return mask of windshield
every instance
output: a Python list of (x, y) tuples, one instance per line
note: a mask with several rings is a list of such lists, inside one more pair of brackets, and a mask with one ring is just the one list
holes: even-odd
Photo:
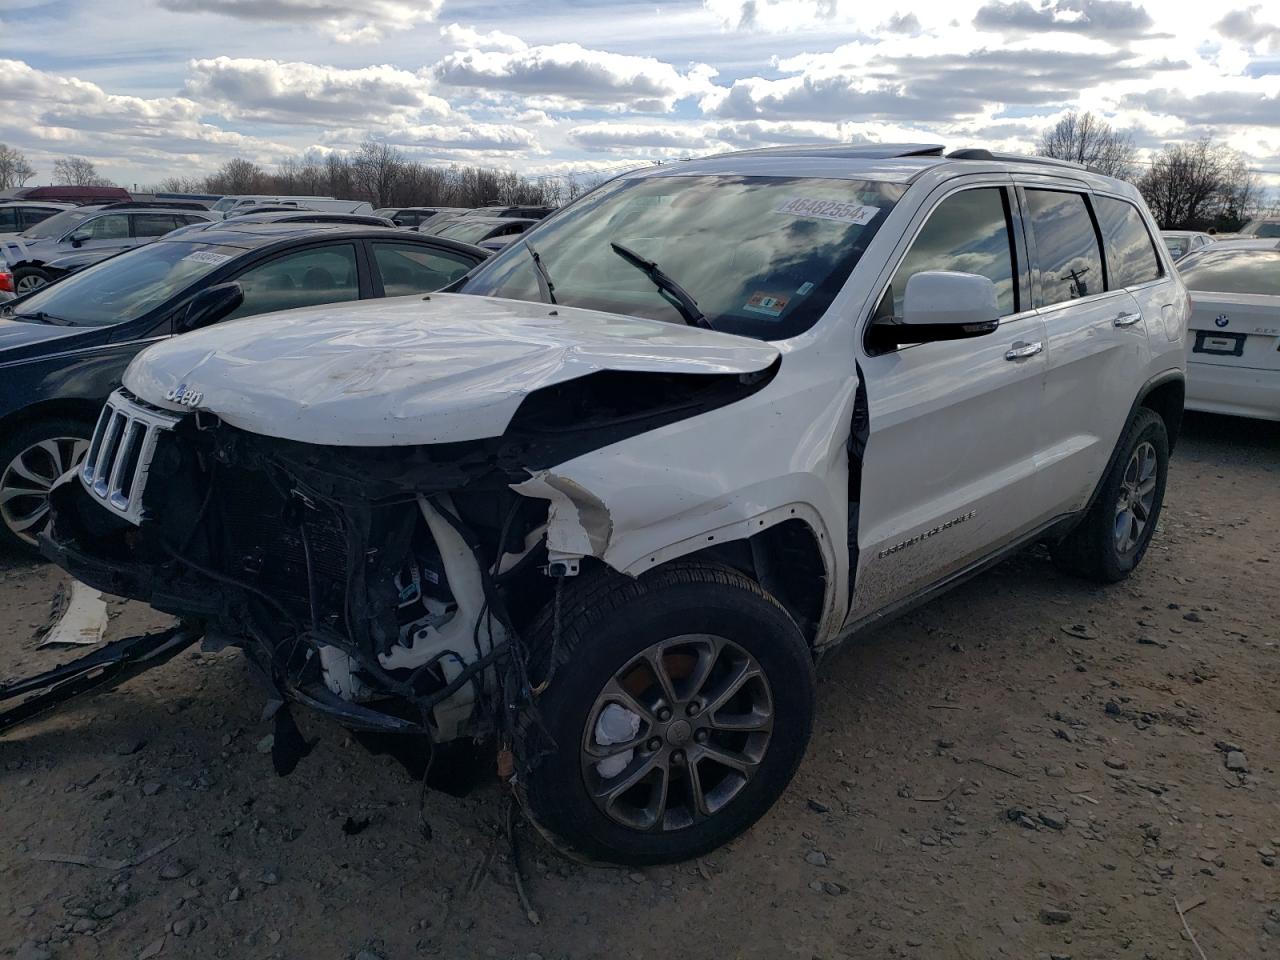
[(224, 197), (213, 204), (210, 209), (219, 212), (224, 212), (231, 209), (239, 203), (239, 198), (233, 197)]
[(1254, 221), (1245, 226), (1241, 231), (1242, 235), (1246, 235), (1261, 238), (1280, 238), (1280, 221)]
[(1188, 289), (1196, 291), (1280, 296), (1280, 249), (1261, 249), (1217, 248), (1211, 246), (1192, 255), (1179, 263), (1179, 273)]
[(134, 249), (70, 276), (35, 293), (13, 306), (17, 317), (42, 313), (54, 320), (76, 326), (104, 326), (136, 319), (185, 290), (197, 279), (213, 271), (243, 251), (211, 244), (163, 241)]
[(48, 218), (26, 229), (20, 236), (27, 239), (41, 239), (61, 237), (97, 210), (68, 210)]
[[(683, 323), (685, 318), (670, 293), (660, 289), (651, 276), (610, 246), (615, 243), (656, 265), (689, 294), (712, 328), (768, 340), (791, 338), (812, 326), (828, 307), (905, 187), (869, 181), (783, 177), (661, 175), (611, 181), (531, 233), (559, 304)], [(459, 292), (539, 301), (539, 279), (525, 243), (516, 241), (468, 277)]]

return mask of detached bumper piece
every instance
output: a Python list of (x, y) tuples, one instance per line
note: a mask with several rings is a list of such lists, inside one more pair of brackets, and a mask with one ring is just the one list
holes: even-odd
[(33, 677), (0, 684), (0, 702), (24, 699), (0, 713), (0, 733), (52, 709), (84, 693), (111, 688), (168, 661), (200, 639), (204, 632), (203, 627), (184, 623), (164, 631), (126, 638), (111, 643), (83, 657)]

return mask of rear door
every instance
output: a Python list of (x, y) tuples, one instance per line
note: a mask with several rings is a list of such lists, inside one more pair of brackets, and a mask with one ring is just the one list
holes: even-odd
[(863, 343), (858, 365), (868, 404), (868, 436), (858, 488), (857, 569), (849, 620), (860, 621), (963, 569), (1034, 528), (1039, 512), (1034, 490), (1038, 439), (1037, 422), (1043, 403), (1045, 368), (1043, 323), (1030, 307), (1026, 256), (1009, 177), (995, 174), (939, 187), (907, 229), (873, 316), (899, 316), (908, 277), (926, 269), (984, 274), (996, 284), (1002, 320), (997, 332), (973, 339), (912, 345), (875, 355)]
[[(1038, 495), (1050, 517), (1082, 510), (1103, 473), (1125, 423), (1140, 384), (1134, 379), (1145, 370), (1149, 347), (1143, 310), (1135, 296), (1123, 287), (1108, 289), (1102, 240), (1088, 192), (1078, 185), (1058, 184), (1045, 178), (1019, 188), (1033, 254), (1033, 295), (1048, 336), (1046, 396), (1042, 415), (1036, 428), (1044, 437), (1038, 465), (1040, 484)], [(1158, 306), (1151, 322), (1161, 323)]]

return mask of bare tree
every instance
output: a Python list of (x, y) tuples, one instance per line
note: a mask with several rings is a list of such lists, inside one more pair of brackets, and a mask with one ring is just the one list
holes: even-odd
[(261, 193), (266, 191), (268, 178), (264, 171), (256, 164), (244, 158), (233, 158), (222, 165), (217, 172), (206, 181), (207, 192), (233, 195)]
[(1242, 155), (1223, 144), (1214, 142), (1207, 137), (1192, 143), (1166, 144), (1153, 159), (1151, 167), (1139, 180), (1138, 185), (1159, 225), (1165, 229), (1203, 229), (1209, 227), (1227, 231), (1235, 230), (1256, 211), (1262, 200), (1260, 184)]
[(34, 176), (36, 171), (27, 161), (26, 157), (20, 151), (5, 144), (0, 144), (0, 189), (5, 189), (23, 186), (27, 180)]
[(1132, 137), (1129, 133), (1117, 130), (1104, 120), (1091, 112), (1080, 114), (1072, 110), (1064, 115), (1057, 123), (1042, 134), (1037, 150), (1038, 155), (1081, 163), (1101, 174), (1126, 179), (1132, 179), (1136, 148)]
[(352, 161), (355, 185), (376, 207), (384, 207), (390, 202), (391, 192), (405, 165), (405, 158), (396, 148), (386, 143), (367, 138), (360, 146)]
[(113, 186), (112, 182), (99, 174), (94, 163), (85, 158), (72, 156), (55, 161), (53, 168), (53, 180), (61, 185), (84, 186)]

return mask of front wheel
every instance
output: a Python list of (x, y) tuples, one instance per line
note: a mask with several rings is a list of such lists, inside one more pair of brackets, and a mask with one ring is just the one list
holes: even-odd
[(1159, 518), (1167, 479), (1169, 454), (1167, 429), (1160, 416), (1148, 408), (1138, 408), (1121, 438), (1113, 464), (1104, 478), (1095, 502), (1077, 528), (1050, 548), (1056, 566), (1068, 573), (1106, 583), (1116, 582), (1128, 576), (1144, 556)]
[(93, 426), (83, 421), (69, 418), (54, 418), (26, 424), (0, 440), (0, 544), (33, 558), (37, 556), (37, 538), (47, 525), (49, 516), (49, 493), (55, 481), (68, 470), (80, 463), (88, 449)]
[(556, 669), (533, 717), (526, 717), (518, 743), (526, 800), (534, 820), (560, 844), (589, 858), (629, 864), (665, 863), (689, 859), (716, 849), (751, 826), (782, 795), (802, 757), (812, 729), (815, 693), (814, 664), (806, 642), (790, 616), (754, 582), (728, 567), (675, 563), (634, 580), (610, 574), (565, 587), (558, 640), (550, 612), (531, 636), (533, 651), (546, 655), (554, 646)]

